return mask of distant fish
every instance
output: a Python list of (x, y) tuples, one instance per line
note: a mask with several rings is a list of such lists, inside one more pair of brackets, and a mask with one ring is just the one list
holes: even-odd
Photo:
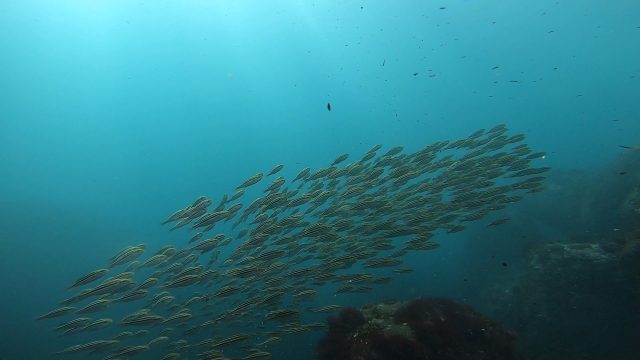
[(260, 358), (271, 357), (271, 353), (264, 351), (255, 351), (248, 355), (239, 359), (243, 360), (247, 360), (256, 359)]
[(329, 103), (327, 103), (327, 107), (328, 111), (331, 111), (331, 104)]
[(620, 147), (625, 149), (634, 150), (640, 150), (640, 145), (635, 145), (631, 146), (625, 145), (617, 145)]
[(511, 218), (506, 217), (504, 218), (497, 219), (488, 224), (487, 226), (495, 226), (503, 224), (509, 221), (510, 219)]

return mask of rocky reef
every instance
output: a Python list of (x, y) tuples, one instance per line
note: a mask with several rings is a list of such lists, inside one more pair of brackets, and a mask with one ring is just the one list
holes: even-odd
[(635, 359), (640, 352), (640, 348), (634, 339), (640, 331), (640, 314), (636, 311), (640, 300), (640, 252), (620, 253), (621, 249), (612, 243), (570, 243), (554, 242), (541, 245), (531, 250), (529, 257), (529, 267), (518, 282), (507, 291), (493, 293), (503, 296), (491, 298), (493, 309), (487, 311), (493, 316), (503, 321), (520, 334), (519, 344), (528, 359), (600, 359), (604, 358)]
[(369, 305), (360, 310), (353, 308), (345, 308), (336, 316), (328, 319), (328, 332), (318, 343), (316, 353), (317, 360), (408, 360), (419, 359), (442, 360), (505, 360), (520, 359), (515, 349), (515, 336), (496, 322), (478, 313), (468, 306), (448, 299), (436, 298), (422, 298), (405, 303), (397, 302)]
[[(628, 151), (606, 167), (581, 177), (573, 173), (550, 174), (550, 191), (523, 208), (539, 226), (529, 228), (521, 226), (519, 236), (537, 240), (525, 249), (520, 273), (516, 277), (502, 283), (495, 281), (492, 286), (481, 290), (484, 298), (476, 301), (484, 312), (508, 325), (519, 334), (519, 346), (529, 359), (640, 359), (640, 344), (636, 341), (640, 330), (640, 313), (637, 308), (640, 303), (640, 151)], [(536, 230), (542, 227), (549, 229), (553, 237), (545, 237)]]

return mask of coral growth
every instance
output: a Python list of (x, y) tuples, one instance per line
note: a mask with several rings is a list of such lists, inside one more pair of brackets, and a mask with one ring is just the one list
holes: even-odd
[(515, 337), (493, 321), (479, 314), (469, 307), (447, 299), (421, 298), (405, 304), (391, 304), (368, 306), (361, 312), (352, 308), (346, 309), (337, 316), (329, 319), (329, 330), (325, 337), (317, 344), (317, 360), (406, 360), (421, 359), (444, 360), (486, 360), (517, 359), (515, 348)]

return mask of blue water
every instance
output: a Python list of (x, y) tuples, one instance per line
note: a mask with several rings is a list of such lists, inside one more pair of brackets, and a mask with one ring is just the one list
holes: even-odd
[[(619, 145), (638, 145), (640, 130), (640, 2), (632, 0), (509, 1), (63, 1), (3, 0), (0, 4), (0, 352), (0, 359), (45, 359), (62, 346), (48, 324), (33, 321), (68, 295), (62, 290), (80, 274), (104, 266), (107, 258), (126, 245), (144, 242), (157, 249), (167, 243), (186, 244), (186, 233), (169, 233), (159, 222), (201, 194), (217, 200), (249, 176), (284, 163), (283, 177), (291, 178), (304, 167), (320, 168), (344, 152), (360, 156), (375, 144), (400, 145), (411, 151), (438, 140), (463, 138), (475, 130), (505, 122), (513, 133), (525, 133), (532, 148), (548, 152), (541, 165), (558, 169), (587, 171), (611, 163), (623, 150)], [(390, 297), (411, 298), (423, 295), (447, 296), (464, 300), (502, 271), (489, 256), (474, 257), (473, 248), (495, 247), (495, 257), (518, 263), (519, 247), (495, 235), (487, 235), (482, 246), (472, 241), (488, 231), (483, 226), (446, 238), (441, 249), (412, 257), (417, 271), (369, 294), (345, 296), (344, 304), (374, 302)], [(297, 358), (312, 352), (317, 333), (298, 343)], [(470, 287), (459, 279), (474, 276), (478, 284)], [(542, 227), (538, 232), (557, 234), (532, 220), (526, 224)]]

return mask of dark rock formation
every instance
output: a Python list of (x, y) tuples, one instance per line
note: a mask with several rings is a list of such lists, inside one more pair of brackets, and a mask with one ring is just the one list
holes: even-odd
[(318, 343), (316, 355), (318, 360), (412, 360), (417, 359), (444, 360), (501, 360), (520, 359), (515, 350), (515, 337), (492, 320), (481, 315), (468, 306), (460, 304), (448, 299), (422, 298), (406, 303), (379, 304), (367, 306), (361, 311), (351, 308), (345, 309), (338, 316), (329, 318), (329, 329), (327, 335)]

